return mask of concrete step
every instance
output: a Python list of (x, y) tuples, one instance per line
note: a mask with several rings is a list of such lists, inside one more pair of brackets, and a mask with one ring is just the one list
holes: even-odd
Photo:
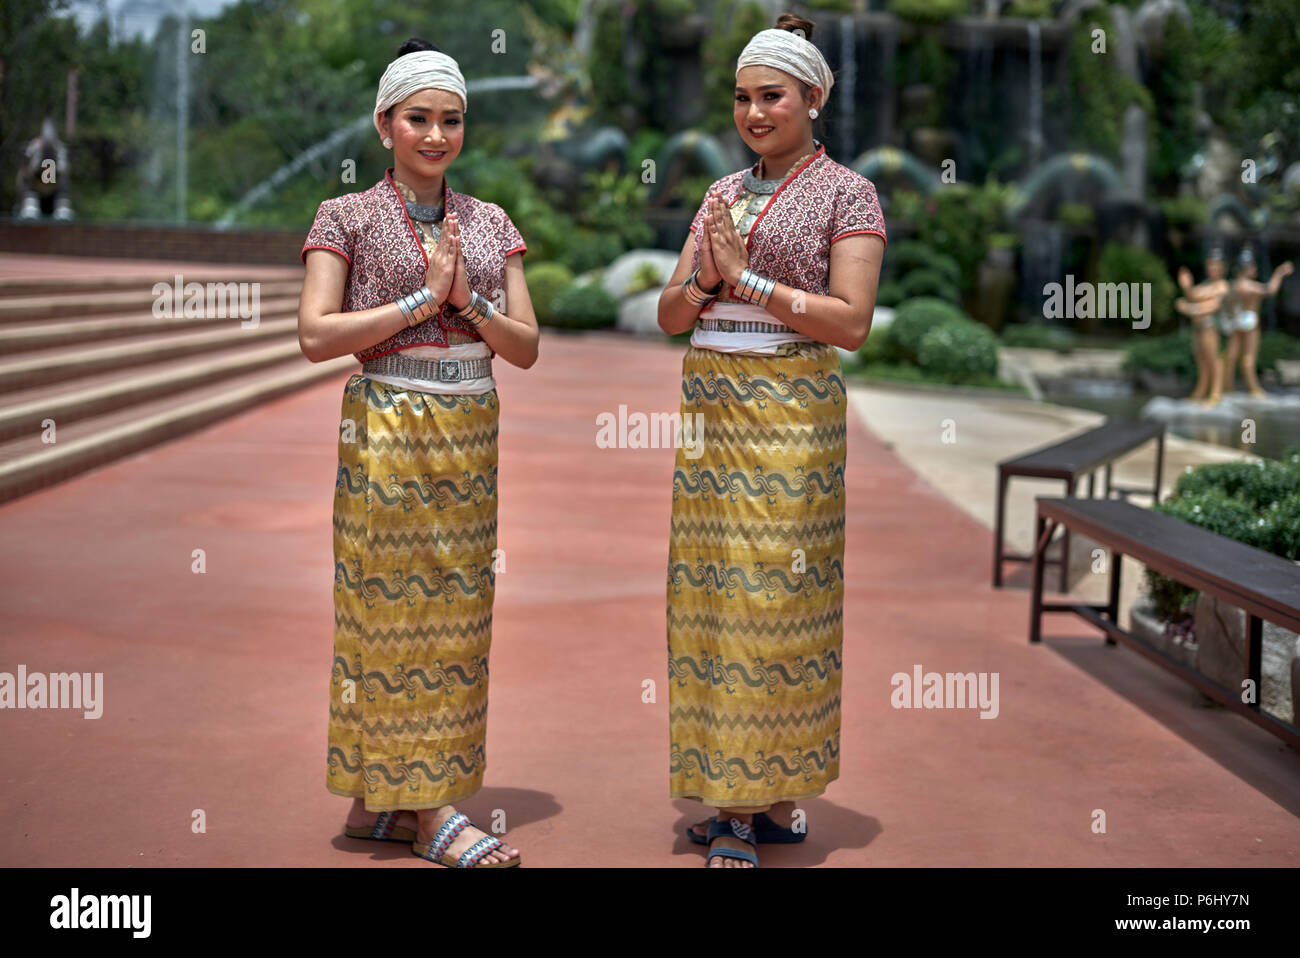
[(51, 418), (60, 430), (66, 425), (81, 419), (106, 413), (155, 398), (214, 383), (301, 357), (297, 340), (287, 338), (254, 348), (241, 345), (205, 354), (199, 359), (190, 358), (174, 359), (136, 368), (111, 370), (65, 382), (46, 382), (7, 396), (12, 404), (0, 406), (0, 442), (40, 433), (44, 421)]
[(322, 379), (360, 368), (350, 355), (314, 365), (299, 355), (270, 369), (258, 369), (224, 381), (218, 389), (208, 384), (58, 427), (55, 443), (42, 443), (39, 435), (28, 435), (0, 444), (0, 502), (8, 501), (157, 444), (198, 429), (229, 416), (245, 412), (257, 404), (294, 391)]
[[(152, 315), (153, 305), (161, 296), (153, 292), (155, 285), (161, 282), (171, 289), (174, 285), (174, 276), (160, 276), (154, 281), (137, 279), (124, 288), (67, 292), (56, 286), (47, 285), (44, 292), (0, 298), (0, 325), (45, 318), (66, 319), (107, 313), (136, 312)], [(256, 280), (259, 301), (286, 296), (299, 296), (302, 285), (301, 280)], [(235, 288), (228, 296), (220, 290), (214, 290), (213, 303), (229, 303), (228, 313), (236, 314), (240, 305), (239, 291)], [(182, 273), (183, 283), (198, 282), (227, 284), (241, 281), (234, 279), (220, 280), (204, 279)], [(172, 307), (175, 312), (183, 311), (184, 301), (176, 303), (173, 296)]]
[[(138, 309), (127, 312), (97, 315), (89, 318), (51, 318), (0, 325), (0, 356), (37, 349), (73, 346), (109, 339), (190, 330), (235, 322), (241, 326), (244, 321), (236, 317), (206, 316), (202, 317), (166, 316), (156, 317)], [(260, 300), (257, 320), (261, 322), (297, 315), (299, 297), (295, 295)]]
[(218, 329), (127, 338), (121, 342), (75, 350), (64, 347), (36, 350), (22, 354), (21, 358), (0, 362), (0, 394), (58, 380), (66, 381), (82, 375), (151, 364), (171, 359), (238, 346), (263, 345), (278, 338), (290, 337), (297, 338), (297, 317), (262, 321), (254, 328), (241, 328), (238, 320), (226, 320), (229, 325)]
[[(181, 272), (183, 277), (188, 277), (184, 270), (155, 268), (143, 269), (137, 264), (132, 264), (127, 268), (115, 267), (96, 260), (93, 275), (61, 276), (0, 276), (0, 299), (19, 297), (33, 297), (74, 293), (84, 294), (117, 291), (129, 291), (152, 287), (154, 282), (163, 281), (173, 284), (176, 271)], [(201, 282), (257, 279), (236, 266), (219, 273), (207, 269), (188, 278)], [(289, 270), (283, 270), (281, 275), (267, 277), (261, 281), (290, 282), (296, 279)], [(13, 259), (12, 254), (0, 254), (4, 259)], [(301, 284), (300, 275), (295, 281)]]

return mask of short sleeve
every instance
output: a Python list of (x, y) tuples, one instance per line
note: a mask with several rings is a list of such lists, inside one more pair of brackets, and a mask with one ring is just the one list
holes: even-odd
[(523, 253), (527, 251), (527, 246), (520, 232), (505, 212), (501, 209), (500, 214), (502, 222), (501, 230), (503, 257), (507, 258), (516, 252)]
[(329, 249), (344, 257), (350, 265), (352, 261), (352, 244), (348, 233), (343, 226), (337, 202), (333, 200), (327, 200), (320, 204), (315, 220), (309, 232), (300, 256), (304, 264), (307, 251), (314, 249)]
[(863, 234), (876, 234), (887, 242), (885, 222), (874, 185), (867, 179), (861, 178), (846, 188), (837, 201), (831, 241), (833, 243), (847, 236)]

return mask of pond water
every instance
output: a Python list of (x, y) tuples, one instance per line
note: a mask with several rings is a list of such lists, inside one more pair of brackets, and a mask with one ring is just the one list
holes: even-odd
[[(1244, 430), (1240, 419), (1223, 417), (1209, 418), (1177, 418), (1167, 421), (1167, 429), (1170, 434), (1227, 447), (1270, 458), (1279, 458), (1285, 448), (1300, 441), (1300, 412), (1295, 407), (1274, 409), (1256, 409), (1251, 415), (1255, 422), (1254, 443), (1244, 441)], [(1058, 383), (1043, 383), (1045, 400), (1063, 405), (1095, 411), (1111, 417), (1126, 419), (1140, 419), (1142, 411), (1155, 395), (1116, 389), (1087, 388), (1083, 383)]]

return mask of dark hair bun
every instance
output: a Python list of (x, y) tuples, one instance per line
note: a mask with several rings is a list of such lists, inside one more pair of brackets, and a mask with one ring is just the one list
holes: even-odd
[(438, 47), (429, 42), (419, 38), (412, 37), (402, 44), (397, 53), (397, 57), (401, 57), (411, 53), (428, 51), (437, 52), (441, 52)]
[(810, 20), (791, 13), (783, 13), (778, 19), (774, 28), (791, 32), (801, 32), (806, 40), (811, 41), (815, 24)]

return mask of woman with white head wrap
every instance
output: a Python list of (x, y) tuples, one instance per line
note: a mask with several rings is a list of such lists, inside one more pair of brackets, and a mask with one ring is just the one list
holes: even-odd
[(525, 369), (537, 359), (538, 330), (522, 271), (523, 239), (502, 208), (449, 188), (446, 173), (462, 148), (468, 91), (455, 59), (414, 38), (403, 46), (380, 80), (372, 121), (394, 163), (373, 188), (323, 201), (303, 249), (306, 277), (300, 302), (299, 333), (303, 353), (315, 362), (352, 352), (363, 364), (344, 389), (334, 509), (335, 624), (326, 785), (331, 792), (354, 798), (344, 832), (351, 837), (410, 842), (413, 853), (446, 866), (509, 867), (520, 864), (519, 852), (475, 827), (454, 805), (481, 789), (484, 774), (488, 668), (496, 563), (498, 401), (491, 360), (497, 355)]
[(758, 164), (715, 181), (696, 215), (673, 277), (659, 300), (659, 325), (670, 335), (694, 329), (683, 364), (682, 423), (703, 416), (702, 447), (679, 448), (674, 475), (667, 590), (670, 688), (670, 796), (697, 799), (720, 810), (716, 817), (687, 829), (688, 838), (709, 846), (709, 867), (755, 867), (757, 843), (801, 841), (805, 832), (789, 828), (795, 802), (821, 794), (839, 772), (845, 486), (846, 393), (835, 346), (857, 350), (870, 329), (886, 229), (872, 183), (829, 158), (812, 130), (835, 83), (824, 57), (811, 41), (813, 23), (787, 13), (748, 43), (737, 62), (734, 120), (741, 138), (759, 157)]

